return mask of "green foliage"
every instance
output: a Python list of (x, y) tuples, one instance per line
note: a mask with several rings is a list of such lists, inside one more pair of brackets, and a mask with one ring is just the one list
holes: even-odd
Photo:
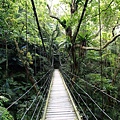
[[(1, 115), (1, 120), (13, 120), (12, 116), (9, 113), (4, 107), (4, 103), (8, 102), (8, 98), (10, 99), (11, 100), (15, 99), (21, 95), (31, 87), (31, 83), (26, 80), (27, 77), (25, 69), (26, 63), (29, 67), (30, 74), (34, 76), (36, 80), (39, 80), (44, 73), (49, 69), (51, 64), (50, 61), (52, 53), (58, 53), (58, 47), (61, 53), (62, 51), (62, 59), (63, 63), (66, 63), (66, 68), (74, 71), (72, 67), (74, 63), (73, 57), (71, 53), (72, 42), (70, 38), (66, 38), (65, 34), (62, 27), (56, 21), (49, 17), (49, 13), (44, 0), (35, 1), (39, 21), (42, 29), (41, 30), (44, 40), (47, 53), (45, 54), (43, 50), (41, 40), (39, 36), (38, 30), (31, 3), (30, 1), (22, 0), (1, 0), (0, 3), (0, 67), (0, 91), (3, 95), (0, 96), (0, 114), (2, 110), (5, 113)], [(108, 93), (118, 99), (119, 99), (120, 95), (120, 81), (119, 83), (120, 75), (120, 54), (119, 56), (120, 50), (120, 43), (118, 39), (102, 51), (102, 56), (99, 51), (85, 50), (82, 49), (82, 45), (83, 41), (86, 41), (86, 45), (83, 46), (100, 48), (100, 21), (101, 23), (101, 43), (103, 47), (106, 43), (113, 38), (112, 32), (113, 28), (120, 22), (120, 1), (118, 0), (110, 1), (112, 0), (101, 0), (100, 9), (100, 14), (99, 11), (99, 6), (98, 1), (91, 1), (88, 4), (85, 15), (83, 18), (79, 32), (76, 41), (74, 45), (75, 50), (74, 51), (77, 69), (78, 69), (78, 75), (80, 76), (80, 80), (77, 80), (78, 84), (83, 88), (97, 101), (99, 105), (102, 105), (102, 98), (101, 94), (87, 86), (85, 83), (81, 82), (81, 79), (86, 80), (92, 84), (100, 88), (104, 91)], [(73, 14), (75, 15), (70, 15), (70, 0), (61, 0), (61, 4), (65, 4), (65, 10), (63, 6), (62, 14), (58, 15), (56, 11), (60, 4), (55, 5), (54, 10), (55, 11), (51, 11), (53, 15), (57, 16), (61, 21), (66, 20), (66, 25), (71, 26), (73, 34), (76, 29), (82, 12), (84, 3), (86, 1), (80, 0), (75, 0), (78, 5), (78, 10)], [(104, 101), (104, 105), (108, 114), (113, 117), (111, 118), (120, 119), (115, 116), (120, 116), (118, 112), (120, 108), (117, 108), (114, 101), (110, 101), (105, 96)], [(17, 118), (20, 119), (21, 115), (24, 110), (26, 106), (26, 101), (20, 100), (20, 113), (17, 114)], [(21, 57), (18, 55), (14, 41), (15, 39), (18, 43), (19, 49), (20, 49)], [(95, 109), (90, 109), (98, 112), (98, 109), (93, 107), (94, 105), (84, 96), (85, 101), (88, 101), (90, 106), (91, 106)], [(35, 92), (32, 92), (29, 97), (30, 97), (29, 106), (34, 97)], [(81, 46), (76, 49), (75, 45)], [(101, 65), (102, 67), (102, 77), (101, 74)], [(21, 48), (27, 46), (24, 50)], [(49, 50), (51, 46), (51, 52)], [(111, 107), (114, 108), (111, 111)], [(58, 29), (55, 28), (58, 26)], [(41, 98), (44, 96), (40, 96)]]
[(3, 102), (8, 102), (10, 100), (4, 96), (0, 96), (0, 101)]
[(0, 108), (0, 120), (14, 120), (12, 116), (10, 114), (5, 108), (1, 107)]

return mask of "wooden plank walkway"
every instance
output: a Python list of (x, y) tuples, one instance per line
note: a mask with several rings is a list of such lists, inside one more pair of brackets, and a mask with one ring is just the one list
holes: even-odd
[(68, 92), (68, 90), (58, 69), (55, 69), (54, 73), (53, 74), (51, 86), (51, 89), (48, 96), (47, 104), (46, 106), (44, 115), (43, 120), (81, 120), (81, 118), (77, 116), (76, 112), (75, 105), (74, 106), (71, 100), (71, 98)]

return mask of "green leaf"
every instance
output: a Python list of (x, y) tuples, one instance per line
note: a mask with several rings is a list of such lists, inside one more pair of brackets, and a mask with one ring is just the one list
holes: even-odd
[(0, 120), (14, 120), (14, 119), (6, 109), (7, 108), (1, 107), (0, 108)]
[(2, 100), (4, 102), (8, 102), (10, 100), (4, 96), (0, 96), (0, 100)]

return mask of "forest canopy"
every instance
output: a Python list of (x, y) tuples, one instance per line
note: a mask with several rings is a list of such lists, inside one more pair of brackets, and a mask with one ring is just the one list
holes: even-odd
[[(106, 112), (110, 115), (110, 117), (116, 120), (120, 119), (120, 112), (119, 104), (115, 100), (120, 98), (120, 29), (120, 0), (26, 0), (0, 0), (0, 89), (0, 115), (2, 110), (6, 111), (1, 118), (5, 118), (2, 120), (20, 120), (26, 106), (31, 104), (31, 100), (35, 99), (35, 95), (43, 100), (44, 100), (43, 90), (43, 86), (46, 79), (50, 80), (54, 66), (53, 60), (59, 61), (60, 69), (65, 71), (69, 71), (68, 75), (70, 76), (72, 83), (77, 83), (81, 87), (95, 99), (102, 108)], [(87, 97), (80, 90), (78, 91), (86, 102), (87, 100), (90, 107), (93, 111), (99, 120), (100, 118), (99, 110), (95, 107), (93, 103), (89, 101)], [(33, 85), (32, 91), (27, 97), (27, 95), (15, 104), (11, 107), (13, 108), (7, 109), (10, 104), (17, 99), (28, 90)], [(96, 89), (91, 88), (87, 83), (89, 83), (98, 88), (103, 92), (109, 95), (107, 96), (103, 95)], [(92, 117), (81, 100), (81, 105), (88, 116), (92, 120)], [(45, 75), (44, 81), (36, 84), (43, 75)], [(110, 98), (108, 96), (112, 96), (115, 98), (114, 100)], [(32, 112), (29, 113), (27, 117), (32, 115)], [(4, 116), (10, 116), (10, 119)], [(35, 104), (32, 109), (34, 111)], [(47, 92), (48, 88), (45, 87)], [(47, 79), (45, 74), (47, 74)], [(37, 115), (33, 117), (34, 119)], [(103, 118), (105, 120), (108, 118)], [(41, 89), (41, 92), (38, 91)], [(59, 56), (59, 58), (55, 56)], [(49, 73), (49, 69), (51, 72)]]

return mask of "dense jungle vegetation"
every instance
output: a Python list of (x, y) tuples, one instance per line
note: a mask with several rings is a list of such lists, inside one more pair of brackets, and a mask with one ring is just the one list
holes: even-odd
[[(61, 62), (61, 70), (65, 71), (71, 78), (71, 81), (76, 83), (91, 96), (104, 111), (114, 120), (120, 120), (120, 49), (120, 0), (59, 0), (59, 2), (56, 0), (13, 0), (0, 0), (0, 120), (22, 120), (23, 113), (26, 109), (32, 102), (36, 96), (44, 100), (44, 91), (48, 91), (49, 87), (44, 90), (43, 86), (46, 79), (50, 80), (52, 73), (50, 73), (48, 78), (45, 76), (38, 84), (34, 84), (44, 75), (51, 69), (53, 68), (53, 55), (59, 55)], [(109, 120), (102, 113), (86, 95), (80, 90), (77, 90), (81, 95), (97, 118), (99, 120)], [(23, 120), (30, 120), (38, 100), (37, 99), (34, 105), (24, 118)], [(89, 118), (89, 120), (93, 120), (94, 119), (86, 107), (80, 99), (81, 106)], [(10, 105), (28, 90), (33, 86), (32, 90), (8, 109)], [(98, 88), (103, 92), (115, 98), (115, 99), (110, 98), (112, 97), (107, 96), (96, 89), (91, 87), (86, 83), (89, 83)], [(41, 118), (42, 113), (37, 114), (32, 117), (37, 120)], [(40, 88), (43, 90), (39, 93)], [(45, 104), (40, 102), (39, 104)]]

